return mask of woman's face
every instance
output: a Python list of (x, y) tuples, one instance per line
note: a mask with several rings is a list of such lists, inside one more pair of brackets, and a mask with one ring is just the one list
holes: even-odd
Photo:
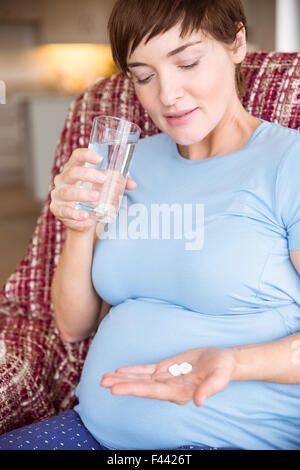
[[(177, 26), (163, 34), (152, 39), (145, 45), (143, 41), (127, 60), (134, 82), (135, 90), (139, 100), (158, 128), (169, 135), (180, 145), (191, 145), (205, 138), (217, 125), (229, 111), (230, 107), (237, 97), (235, 86), (235, 64), (242, 62), (241, 52), (234, 52), (228, 47), (201, 32), (192, 33), (184, 39), (180, 38), (180, 28)], [(171, 117), (182, 112), (190, 112), (181, 118)]]

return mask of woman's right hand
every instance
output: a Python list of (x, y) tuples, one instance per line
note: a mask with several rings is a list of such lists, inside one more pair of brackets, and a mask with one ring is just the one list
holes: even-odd
[[(96, 165), (101, 163), (102, 159), (101, 155), (93, 150), (84, 148), (75, 149), (60, 174), (56, 175), (54, 179), (54, 188), (51, 192), (51, 197), (50, 210), (57, 218), (63, 222), (66, 227), (72, 230), (80, 232), (87, 232), (95, 228), (96, 218), (89, 212), (76, 209), (76, 202), (84, 202), (95, 203), (99, 199), (101, 187), (104, 182), (104, 171), (98, 169), (87, 167), (83, 164), (86, 162)], [(80, 186), (82, 182), (90, 182), (100, 190), (81, 188)], [(136, 183), (129, 177), (127, 180), (125, 189), (131, 190), (136, 187)]]

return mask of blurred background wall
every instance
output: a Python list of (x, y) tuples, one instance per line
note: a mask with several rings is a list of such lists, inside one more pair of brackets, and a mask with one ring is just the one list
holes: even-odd
[[(112, 59), (106, 31), (107, 22), (115, 0), (0, 0), (0, 227), (0, 286), (4, 283), (22, 258), (35, 226), (42, 204), (48, 193), (49, 178), (56, 145), (60, 135), (69, 105), (76, 96), (100, 77), (109, 76), (116, 72)], [(300, 50), (300, 0), (243, 0), (249, 23), (248, 51), (287, 51), (292, 52)]]

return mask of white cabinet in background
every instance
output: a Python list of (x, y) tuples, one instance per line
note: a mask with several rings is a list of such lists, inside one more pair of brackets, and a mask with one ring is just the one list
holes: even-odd
[(76, 95), (60, 95), (58, 96), (40, 96), (28, 97), (26, 100), (27, 129), (28, 127), (29, 141), (28, 156), (25, 171), (25, 184), (32, 192), (34, 197), (40, 201), (44, 201), (48, 194), (51, 172), (54, 160), (55, 150), (60, 138), (68, 112), (70, 106)]

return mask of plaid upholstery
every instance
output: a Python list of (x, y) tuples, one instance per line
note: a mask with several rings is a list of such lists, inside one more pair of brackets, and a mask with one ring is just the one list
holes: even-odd
[[(65, 234), (64, 225), (52, 215), (49, 209), (50, 197), (54, 176), (60, 172), (74, 149), (81, 147), (87, 147), (93, 119), (96, 115), (103, 114), (113, 115), (126, 118), (138, 124), (142, 130), (142, 137), (149, 136), (159, 132), (137, 100), (131, 81), (122, 74), (118, 74), (108, 79), (99, 80), (75, 99), (70, 108), (56, 149), (48, 196), (44, 204), (35, 229), (24, 257), (15, 271), (9, 278), (0, 292), (0, 433), (44, 419), (72, 407), (76, 404), (74, 393), (92, 337), (80, 342), (72, 344), (62, 341), (55, 326), (50, 293), (51, 281), (63, 246)], [(246, 109), (254, 116), (292, 128), (300, 130), (300, 53), (274, 53), (256, 52), (248, 54), (243, 66), (247, 87), (247, 92), (242, 101)]]

